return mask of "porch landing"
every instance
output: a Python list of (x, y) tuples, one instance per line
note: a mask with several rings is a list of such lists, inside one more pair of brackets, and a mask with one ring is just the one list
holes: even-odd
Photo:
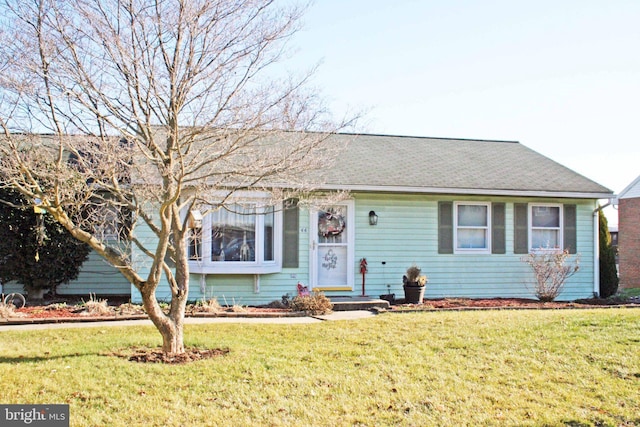
[(378, 298), (366, 297), (359, 296), (355, 297), (341, 296), (335, 296), (327, 295), (333, 306), (333, 311), (345, 311), (366, 310), (370, 310), (374, 308), (381, 308), (388, 309), (390, 306), (389, 302)]

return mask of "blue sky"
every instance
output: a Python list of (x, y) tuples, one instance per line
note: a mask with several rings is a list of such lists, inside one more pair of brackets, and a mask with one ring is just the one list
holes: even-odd
[[(618, 193), (640, 174), (640, 1), (611, 0), (499, 1), (317, 0), (304, 16), (304, 29), (293, 38), (294, 55), (286, 66), (296, 69), (304, 69), (321, 62), (313, 82), (321, 91), (336, 115), (362, 111), (366, 112), (358, 130), (370, 133), (518, 141), (592, 179)], [(615, 212), (608, 211), (609, 222), (617, 223)]]

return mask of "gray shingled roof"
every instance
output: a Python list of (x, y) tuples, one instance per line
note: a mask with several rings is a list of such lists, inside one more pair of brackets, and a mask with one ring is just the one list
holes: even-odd
[(337, 134), (331, 138), (348, 138), (350, 142), (347, 149), (329, 170), (325, 179), (327, 188), (344, 188), (352, 190), (389, 191), (395, 192), (404, 191), (446, 193), (525, 195), (542, 194), (551, 196), (595, 198), (604, 198), (614, 192), (542, 155), (517, 142), (373, 135), (359, 135)]
[(360, 191), (408, 193), (461, 194), (590, 198), (595, 199), (608, 198), (614, 194), (611, 190), (532, 150), (518, 142), (400, 136), (374, 135), (333, 134), (328, 137), (342, 146), (347, 141), (347, 147), (334, 164), (321, 172), (322, 178), (318, 177), (316, 172), (310, 172), (312, 182), (319, 178), (325, 184), (321, 188)]

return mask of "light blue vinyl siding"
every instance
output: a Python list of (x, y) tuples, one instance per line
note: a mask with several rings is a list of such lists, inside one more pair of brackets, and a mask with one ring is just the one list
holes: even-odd
[[(367, 194), (354, 194), (355, 207), (354, 286), (353, 291), (329, 291), (327, 295), (356, 296), (362, 295), (362, 277), (359, 273), (359, 259), (367, 258), (368, 272), (365, 277), (365, 294), (374, 297), (391, 292), (398, 298), (403, 298), (402, 277), (407, 267), (415, 262), (429, 278), (425, 298), (460, 297), (507, 297), (534, 298), (534, 286), (530, 269), (522, 260), (522, 255), (514, 254), (514, 203), (552, 203), (575, 204), (577, 208), (577, 250), (580, 256), (580, 271), (568, 281), (559, 299), (571, 300), (593, 296), (593, 218), (594, 200), (564, 199), (546, 199), (417, 195)], [(201, 274), (191, 274), (189, 300), (193, 301), (215, 297), (223, 304), (258, 305), (281, 299), (283, 295), (296, 296), (298, 282), (306, 285), (310, 282), (309, 273), (310, 220), (308, 211), (301, 209), (299, 225), (299, 266), (295, 268), (284, 268), (279, 273), (256, 276), (248, 274), (234, 275), (205, 275), (203, 287)], [(484, 201), (505, 203), (506, 235), (506, 254), (438, 254), (438, 226), (437, 207), (439, 201)], [(60, 294), (131, 294), (132, 300), (141, 301), (139, 292), (127, 283), (119, 273), (93, 253), (85, 264), (78, 280), (58, 288)], [(151, 260), (134, 247), (132, 257), (143, 277), (148, 273)], [(153, 243), (154, 237), (146, 227), (137, 227), (136, 234), (144, 242)], [(157, 291), (158, 300), (170, 300), (170, 292), (164, 278)], [(369, 225), (368, 214), (372, 209), (379, 217), (377, 226)], [(4, 291), (21, 290), (21, 285), (7, 284)]]
[(8, 282), (8, 283), (2, 285), (2, 293), (5, 295), (11, 293), (17, 292), (18, 293), (23, 293), (23, 286), (15, 282)]
[[(419, 195), (365, 194), (352, 194), (355, 201), (355, 268), (354, 287), (352, 291), (329, 291), (326, 295), (357, 296), (362, 295), (362, 277), (359, 273), (360, 258), (367, 258), (368, 270), (365, 279), (365, 294), (374, 297), (390, 292), (403, 299), (402, 277), (407, 267), (415, 262), (429, 278), (425, 298), (459, 297), (482, 298), (491, 297), (534, 298), (534, 287), (530, 268), (522, 260), (522, 255), (514, 254), (514, 203), (560, 203), (577, 205), (577, 249), (580, 256), (580, 271), (568, 281), (559, 299), (571, 300), (593, 296), (593, 218), (594, 200), (568, 199), (548, 199)], [(258, 305), (281, 299), (284, 294), (296, 295), (298, 282), (309, 284), (309, 213), (301, 209), (299, 225), (299, 268), (283, 268), (280, 273), (260, 275), (258, 285), (254, 275), (204, 275), (204, 294), (199, 273), (190, 275), (190, 301), (215, 297), (223, 304)], [(438, 254), (438, 224), (437, 211), (438, 201), (481, 201), (505, 203), (506, 254)], [(170, 299), (170, 293), (165, 283), (158, 288), (158, 299)], [(379, 217), (377, 226), (369, 225), (368, 214), (373, 209)], [(139, 300), (139, 293), (132, 289), (132, 299)]]
[[(533, 298), (534, 287), (529, 267), (522, 261), (522, 255), (513, 254), (513, 203), (527, 203), (535, 200), (529, 199), (464, 197), (400, 196), (364, 196), (356, 197), (357, 216), (362, 222), (357, 232), (356, 259), (367, 258), (369, 272), (366, 277), (366, 293), (373, 296), (387, 293), (387, 283), (396, 297), (403, 297), (402, 277), (407, 267), (415, 262), (429, 278), (425, 294), (425, 298), (458, 297), (510, 297)], [(438, 254), (437, 201), (489, 201), (506, 203), (506, 254)], [(594, 201), (545, 199), (538, 202), (577, 204), (577, 229), (578, 251), (580, 255), (580, 271), (568, 281), (559, 299), (570, 300), (593, 296), (593, 225), (592, 212), (595, 207)], [(365, 221), (369, 210), (375, 210), (379, 217), (378, 226), (370, 226)]]
[[(144, 278), (148, 277), (152, 263), (152, 259), (138, 248), (137, 245), (131, 245), (131, 258), (133, 266), (140, 277)], [(157, 237), (146, 224), (142, 222), (135, 225), (135, 235), (142, 245), (154, 252), (156, 247)], [(160, 301), (170, 301), (171, 297), (171, 293), (168, 283), (164, 274), (163, 274), (156, 292), (156, 298)], [(131, 283), (130, 288), (132, 302), (141, 303), (142, 299), (140, 292)]]
[(83, 265), (80, 273), (77, 279), (69, 283), (58, 286), (57, 293), (61, 295), (85, 295), (90, 293), (94, 293), (100, 295), (130, 295), (130, 284), (119, 271), (109, 264), (101, 257), (92, 251)]
[[(88, 295), (92, 293), (99, 295), (117, 295), (121, 296), (130, 294), (130, 284), (115, 268), (110, 265), (101, 257), (92, 251), (82, 267), (77, 279), (66, 284), (62, 284), (57, 287), (57, 293), (60, 295)], [(5, 294), (12, 292), (23, 292), (23, 286), (14, 282), (4, 285), (3, 290)]]

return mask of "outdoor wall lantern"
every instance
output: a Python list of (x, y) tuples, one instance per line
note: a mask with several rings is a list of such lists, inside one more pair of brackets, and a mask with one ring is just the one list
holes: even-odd
[(372, 227), (373, 226), (377, 225), (378, 220), (378, 216), (373, 210), (369, 212), (369, 223)]

